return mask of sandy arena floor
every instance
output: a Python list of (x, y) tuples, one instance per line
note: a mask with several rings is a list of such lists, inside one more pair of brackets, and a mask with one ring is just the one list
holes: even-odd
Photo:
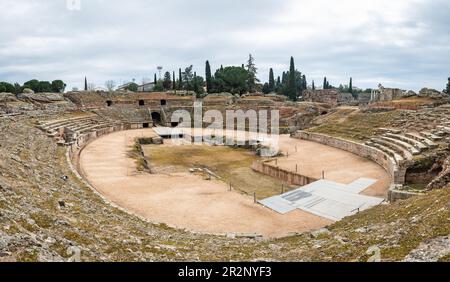
[[(159, 175), (140, 173), (136, 171), (135, 161), (127, 156), (136, 137), (145, 136), (155, 136), (152, 128), (114, 133), (95, 140), (82, 151), (80, 158), (80, 167), (87, 180), (101, 193), (115, 203), (154, 222), (166, 223), (170, 226), (198, 232), (221, 234), (226, 233), (258, 233), (268, 237), (281, 237), (293, 232), (300, 232), (323, 227), (331, 223), (329, 220), (298, 210), (286, 215), (281, 215), (254, 203), (252, 198), (233, 191), (229, 192), (226, 184), (219, 181), (204, 181), (201, 176), (192, 175), (188, 172), (168, 175)], [(366, 190), (365, 194), (383, 196), (387, 194), (389, 183), (389, 176), (383, 169), (374, 163), (343, 151), (310, 142), (292, 139), (284, 135), (280, 139), (282, 151), (293, 150), (289, 158), (282, 158), (278, 161), (280, 166), (290, 167), (296, 163), (302, 163), (301, 172), (313, 176), (325, 169), (327, 179), (334, 180), (343, 183), (349, 183), (361, 177), (380, 179), (378, 183)], [(294, 153), (296, 144), (299, 149)]]

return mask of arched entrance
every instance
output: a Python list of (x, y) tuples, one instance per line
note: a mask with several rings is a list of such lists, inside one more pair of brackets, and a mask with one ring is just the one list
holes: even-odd
[(156, 112), (152, 112), (151, 116), (152, 116), (153, 124), (154, 126), (158, 125), (161, 125), (162, 123), (161, 117), (160, 113)]

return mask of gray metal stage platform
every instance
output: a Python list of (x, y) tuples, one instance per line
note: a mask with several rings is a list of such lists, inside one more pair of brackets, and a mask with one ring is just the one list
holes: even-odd
[(381, 198), (371, 197), (358, 194), (377, 182), (377, 180), (361, 178), (350, 184), (346, 185), (326, 180), (320, 180), (298, 189), (281, 195), (262, 200), (259, 203), (281, 214), (285, 214), (298, 209), (329, 219), (335, 221), (380, 204), (385, 200)]

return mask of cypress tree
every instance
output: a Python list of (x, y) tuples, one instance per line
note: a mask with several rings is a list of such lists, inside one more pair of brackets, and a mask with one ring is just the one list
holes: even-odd
[(324, 77), (323, 87), (324, 91), (326, 89), (328, 89), (328, 84), (327, 79), (328, 78)]
[(294, 59), (295, 58), (291, 57), (290, 68), (287, 85), (287, 95), (292, 101), (296, 101), (297, 99), (297, 94), (296, 75)]
[(280, 87), (281, 85), (281, 78), (279, 75), (277, 78), (277, 84), (276, 82), (277, 87)]
[(275, 84), (274, 73), (272, 68), (270, 68), (269, 77), (269, 87), (270, 91), (274, 91), (275, 89)]
[(352, 95), (353, 93), (353, 85), (352, 78), (350, 78), (349, 87), (349, 91)]
[(156, 87), (157, 81), (157, 76), (155, 72), (154, 77), (154, 83)]
[(283, 72), (282, 77), (282, 84), (285, 85), (286, 85), (287, 81), (287, 76), (286, 72)]
[(303, 75), (302, 78), (302, 91), (303, 91), (307, 89), (307, 84), (306, 75)]
[(175, 72), (174, 70), (172, 75), (173, 81), (172, 82), (173, 86), (173, 90), (176, 90), (176, 83), (177, 85), (176, 80)]
[(85, 81), (84, 90), (87, 91), (88, 91), (88, 88), (87, 77), (85, 77)]
[(199, 92), (197, 80), (197, 76), (196, 72), (194, 72), (193, 83), (193, 90), (197, 95)]
[(182, 75), (182, 71), (180, 67), (179, 70), (179, 80), (178, 89), (181, 90), (183, 89), (183, 84)]
[(450, 96), (450, 77), (448, 78), (447, 89), (447, 94), (449, 94)]
[(314, 79), (312, 82), (312, 90), (315, 91), (316, 90), (315, 85)]
[(206, 82), (207, 91), (209, 94), (212, 89), (212, 78), (211, 69), (209, 61), (206, 61), (206, 68), (205, 72)]

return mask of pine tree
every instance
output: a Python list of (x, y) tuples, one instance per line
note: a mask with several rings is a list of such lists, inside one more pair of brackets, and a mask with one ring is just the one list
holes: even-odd
[(350, 78), (349, 87), (349, 93), (353, 94), (353, 83), (352, 78)]
[(170, 72), (165, 72), (164, 76), (163, 85), (163, 86), (165, 90), (169, 90), (171, 88), (172, 84), (171, 76)]
[(211, 69), (209, 61), (206, 61), (206, 68), (205, 72), (206, 82), (207, 92), (210, 93), (212, 89), (212, 78)]
[(297, 92), (296, 77), (296, 73), (294, 59), (295, 58), (291, 57), (290, 68), (287, 85), (287, 96), (293, 101), (297, 101)]
[(270, 91), (274, 91), (275, 89), (275, 84), (274, 73), (272, 68), (270, 68), (269, 77), (269, 87)]
[(255, 63), (255, 61), (252, 55), (250, 53), (246, 68), (248, 72), (248, 74), (247, 87), (249, 92), (255, 92), (256, 90), (256, 82), (258, 82), (257, 78), (256, 77), (257, 73), (257, 69)]
[(88, 86), (87, 77), (85, 77), (85, 81), (84, 90), (87, 91), (88, 91)]

